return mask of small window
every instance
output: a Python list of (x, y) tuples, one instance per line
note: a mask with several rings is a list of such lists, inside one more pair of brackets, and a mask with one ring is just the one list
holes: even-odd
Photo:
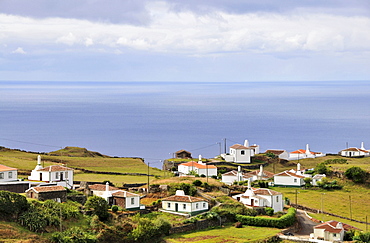
[(135, 198), (131, 198), (131, 205), (135, 204)]
[(4, 179), (4, 173), (0, 173), (0, 179)]
[(56, 172), (55, 176), (56, 174), (56, 179), (59, 179), (59, 172)]
[(197, 202), (196, 204), (196, 209), (200, 208), (199, 207), (199, 204)]
[(297, 181), (297, 179), (294, 179), (294, 183), (298, 182)]
[(277, 195), (276, 200), (276, 202), (279, 202), (279, 197)]
[(336, 237), (336, 233), (334, 233), (333, 236)]
[(186, 204), (183, 204), (183, 208), (185, 211), (186, 207)]
[(12, 172), (9, 172), (8, 174), (8, 178), (12, 178), (13, 177)]
[(170, 208), (171, 206), (170, 202), (169, 204), (168, 202), (167, 207)]
[(203, 208), (206, 208), (206, 203), (203, 203)]
[(68, 176), (68, 171), (66, 171), (65, 173), (65, 177), (67, 180)]
[(245, 153), (245, 151), (243, 150), (241, 150), (241, 155), (244, 155)]

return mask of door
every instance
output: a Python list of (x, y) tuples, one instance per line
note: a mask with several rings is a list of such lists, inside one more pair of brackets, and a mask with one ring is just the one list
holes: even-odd
[(178, 203), (175, 203), (175, 210), (177, 213), (178, 209)]
[(251, 199), (251, 206), (254, 206), (254, 199)]
[(60, 174), (60, 181), (64, 181), (64, 173), (62, 171)]

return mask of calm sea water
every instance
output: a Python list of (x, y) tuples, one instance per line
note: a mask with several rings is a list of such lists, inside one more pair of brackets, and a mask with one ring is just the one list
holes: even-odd
[(213, 83), (124, 82), (120, 83), (98, 82), (12, 82), (0, 81), (0, 125), (1, 129), (0, 146), (43, 152), (53, 151), (66, 146), (80, 146), (112, 156), (129, 156), (142, 157), (153, 165), (160, 165), (160, 161), (171, 157), (173, 153), (181, 149), (187, 149), (196, 157), (200, 154), (204, 157), (214, 157), (224, 150), (224, 137), (228, 146), (248, 140), (252, 144), (259, 144), (262, 151), (269, 149), (284, 149), (290, 151), (302, 148), (308, 143), (313, 151), (336, 153), (348, 146), (359, 146), (363, 140), (367, 149), (370, 149), (370, 105), (370, 82), (281, 82)]

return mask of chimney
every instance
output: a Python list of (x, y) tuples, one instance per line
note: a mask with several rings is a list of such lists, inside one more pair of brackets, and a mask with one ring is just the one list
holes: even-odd
[(244, 142), (244, 146), (247, 147), (249, 147), (249, 143), (248, 140), (245, 140)]

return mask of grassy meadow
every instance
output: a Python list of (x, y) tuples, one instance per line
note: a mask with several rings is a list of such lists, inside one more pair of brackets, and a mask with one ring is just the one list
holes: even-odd
[(257, 240), (262, 240), (275, 235), (281, 231), (279, 229), (262, 227), (245, 226), (242, 228), (236, 228), (232, 225), (228, 225), (224, 227), (219, 227), (212, 229), (208, 229), (196, 232), (175, 234), (168, 236), (164, 238), (164, 242), (169, 243), (199, 242), (200, 243), (214, 243), (229, 242), (238, 243), (253, 242)]

